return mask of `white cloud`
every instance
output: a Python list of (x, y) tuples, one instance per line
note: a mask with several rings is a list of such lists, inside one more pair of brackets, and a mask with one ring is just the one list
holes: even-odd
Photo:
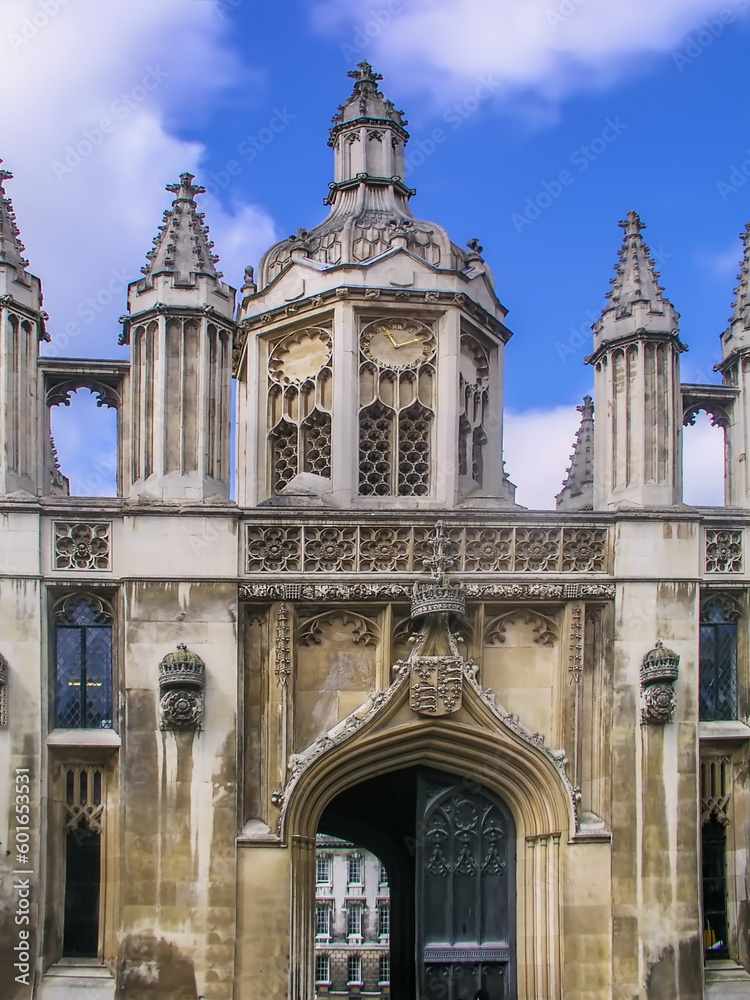
[(518, 503), (531, 509), (549, 509), (555, 507), (555, 497), (562, 487), (577, 429), (580, 423), (580, 415), (574, 406), (562, 406), (546, 410), (537, 409), (520, 412), (506, 412), (504, 422), (504, 454), (507, 470), (511, 479), (517, 486), (516, 499)]
[[(364, 57), (396, 79), (401, 90), (427, 89), (440, 101), (471, 94), (481, 76), (497, 81), (497, 95), (526, 91), (546, 101), (558, 99), (570, 91), (612, 81), (633, 70), (634, 58), (676, 50), (691, 31), (700, 32), (721, 7), (739, 16), (746, 5), (743, 0), (642, 0), (389, 0), (348, 0), (323, 0), (313, 9), (316, 27), (339, 38), (344, 56), (353, 63)], [(718, 19), (702, 41), (696, 41), (698, 57), (727, 27)]]
[[(511, 480), (517, 484), (517, 502), (531, 509), (554, 509), (555, 498), (563, 483), (580, 417), (575, 407), (562, 407), (506, 413), (504, 429), (506, 464)], [(709, 417), (700, 412), (694, 425), (684, 428), (684, 503), (697, 506), (723, 506), (723, 434), (720, 428), (712, 426)]]
[[(163, 188), (187, 169), (201, 178), (202, 145), (179, 138), (169, 128), (200, 115), (221, 88), (251, 78), (224, 41), (225, 25), (212, 2), (189, 3), (169, 0), (18, 0), (0, 7), (0, 86), (7, 99), (0, 106), (0, 155), (16, 177), (5, 186), (13, 201), (32, 270), (42, 278), (54, 350), (63, 355), (111, 355), (116, 352), (117, 316), (126, 310), (126, 283), (137, 278), (170, 197)], [(243, 203), (226, 212), (215, 198), (203, 203), (227, 280), (237, 286), (245, 269), (275, 237), (273, 221), (263, 209)], [(69, 323), (78, 328), (72, 335), (62, 336)]]

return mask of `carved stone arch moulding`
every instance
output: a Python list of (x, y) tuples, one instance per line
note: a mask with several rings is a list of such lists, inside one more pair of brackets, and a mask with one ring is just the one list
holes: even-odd
[(507, 627), (515, 622), (519, 622), (530, 625), (533, 631), (535, 644), (546, 646), (553, 646), (559, 639), (559, 629), (555, 620), (535, 610), (528, 608), (517, 608), (490, 619), (485, 628), (484, 641), (485, 645), (501, 645), (505, 643)]
[(377, 645), (380, 640), (381, 632), (377, 624), (371, 620), (355, 612), (344, 609), (333, 609), (302, 621), (297, 631), (297, 641), (300, 646), (309, 646), (313, 644), (318, 644), (322, 641), (324, 629), (334, 624), (349, 625), (353, 626), (352, 638), (355, 643), (370, 644)]
[(531, 733), (498, 705), (493, 693), (485, 691), (466, 673), (464, 704), (469, 719), (426, 719), (417, 724), (397, 724), (395, 715), (404, 709), (408, 695), (408, 673), (399, 673), (388, 691), (375, 694), (354, 713), (290, 761), (290, 778), (286, 789), (275, 800), (280, 809), (280, 834), (291, 847), (292, 921), (289, 995), (292, 1000), (306, 1000), (314, 991), (314, 935), (310, 923), (314, 907), (314, 878), (315, 838), (323, 809), (340, 793), (375, 776), (413, 766), (425, 766), (450, 773), (479, 784), (501, 797), (511, 810), (515, 822), (519, 872), (529, 890), (517, 894), (515, 917), (519, 931), (529, 946), (519, 952), (519, 995), (529, 995), (539, 982), (550, 1000), (561, 1000), (559, 969), (563, 935), (561, 874), (569, 840), (564, 831), (575, 829), (574, 793), (565, 773), (564, 754), (546, 749), (540, 736)]
[(737, 596), (727, 591), (710, 590), (703, 592), (701, 599), (701, 621), (707, 620), (710, 616), (712, 611), (720, 605), (723, 613), (728, 621), (737, 621), (744, 616)]
[(69, 406), (71, 394), (82, 388), (89, 389), (97, 398), (97, 407), (105, 406), (119, 410), (121, 403), (121, 396), (114, 387), (106, 383), (87, 376), (83, 376), (79, 378), (72, 378), (54, 385), (46, 392), (46, 406), (62, 405)]
[(711, 417), (712, 426), (718, 426), (725, 430), (730, 426), (730, 416), (725, 408), (713, 402), (703, 402), (702, 401), (690, 405), (685, 408), (683, 412), (683, 426), (693, 426), (699, 413), (703, 412)]

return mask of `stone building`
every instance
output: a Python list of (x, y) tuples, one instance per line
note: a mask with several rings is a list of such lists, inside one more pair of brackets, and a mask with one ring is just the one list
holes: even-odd
[[(390, 992), (394, 1000), (465, 1000), (481, 989), (490, 1000), (683, 1000), (748, 994), (748, 713), (750, 704), (747, 533), (750, 511), (750, 227), (730, 326), (722, 335), (721, 385), (681, 384), (678, 315), (660, 287), (637, 214), (628, 214), (609, 301), (593, 331), (593, 400), (585, 400), (571, 467), (554, 512), (519, 508), (502, 462), (503, 354), (511, 330), (479, 243), (455, 246), (441, 225), (414, 217), (404, 179), (405, 122), (364, 62), (330, 132), (335, 168), (326, 220), (268, 249), (256, 278), (249, 267), (239, 297), (221, 278), (189, 173), (176, 183), (142, 278), (130, 285), (122, 336), (130, 361), (44, 359), (38, 345), (48, 337), (40, 280), (28, 271), (10, 203), (0, 197), (0, 763), (0, 954), (4, 998), (312, 1000), (316, 987), (316, 836), (334, 837), (374, 853), (386, 866), (390, 888)], [(83, 387), (118, 415), (119, 497), (70, 497), (49, 437), (49, 412)], [(726, 431), (726, 507), (707, 509), (682, 504), (681, 428), (703, 409)], [(237, 396), (236, 500), (229, 491), (232, 379)]]
[(350, 842), (321, 834), (317, 836), (315, 939), (315, 984), (317, 997), (388, 997), (390, 985), (390, 892), (386, 867), (376, 856)]

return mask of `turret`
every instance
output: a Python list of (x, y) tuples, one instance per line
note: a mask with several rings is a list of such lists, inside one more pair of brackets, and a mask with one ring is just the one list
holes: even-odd
[(668, 507), (682, 502), (682, 452), (681, 443), (682, 413), (678, 356), (687, 349), (678, 336), (679, 315), (663, 293), (649, 250), (640, 233), (645, 227), (633, 210), (620, 225), (626, 231), (608, 304), (594, 327), (594, 353), (586, 360), (595, 367), (595, 407), (597, 415), (594, 456), (594, 509)]
[(0, 167), (0, 494), (12, 494), (21, 491), (35, 496), (40, 492), (42, 473), (40, 466), (39, 432), (40, 420), (37, 381), (37, 362), (40, 340), (50, 340), (45, 328), (46, 315), (42, 310), (42, 292), (40, 279), (29, 273), (12, 205), (4, 190), (4, 182), (14, 175)]
[(131, 497), (145, 496), (161, 500), (185, 500), (228, 499), (230, 483), (231, 362), (235, 290), (221, 281), (203, 213), (198, 212), (195, 197), (206, 189), (193, 184), (193, 174), (182, 173), (179, 183), (166, 186), (175, 196), (170, 209), (166, 211), (142, 278), (128, 287), (128, 309), (122, 340), (131, 344), (130, 441), (124, 477)]

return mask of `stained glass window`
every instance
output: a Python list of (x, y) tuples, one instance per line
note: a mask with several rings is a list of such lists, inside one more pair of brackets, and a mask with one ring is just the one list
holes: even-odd
[(55, 724), (59, 729), (112, 728), (112, 617), (110, 609), (98, 597), (71, 595), (56, 608), (54, 617), (55, 639)]
[(716, 721), (737, 719), (737, 611), (729, 601), (717, 596), (705, 602), (702, 609), (700, 629), (700, 720), (705, 721)]

